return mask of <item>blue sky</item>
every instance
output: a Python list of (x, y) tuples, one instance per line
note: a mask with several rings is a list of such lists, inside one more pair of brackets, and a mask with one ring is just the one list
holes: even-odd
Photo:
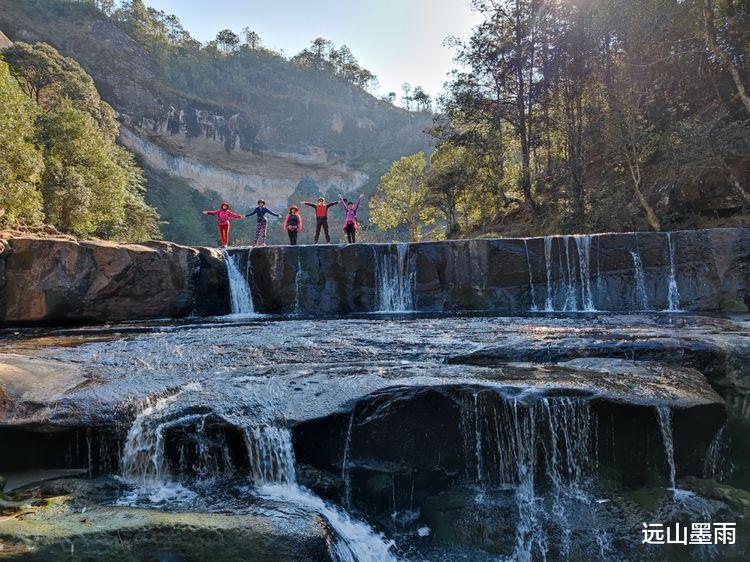
[(347, 44), (361, 64), (376, 75), (380, 84), (379, 94), (395, 90), (400, 96), (400, 85), (404, 82), (421, 86), (433, 96), (440, 92), (452, 65), (453, 51), (442, 44), (448, 35), (467, 37), (472, 26), (479, 22), (477, 14), (470, 9), (469, 0), (278, 0), (274, 2), (253, 0), (145, 0), (147, 5), (177, 15), (195, 38), (204, 42), (213, 38), (219, 30), (229, 28), (239, 33), (245, 25), (256, 31), (266, 46), (283, 51), (288, 56), (301, 51), (313, 38), (321, 36), (333, 41), (336, 46)]

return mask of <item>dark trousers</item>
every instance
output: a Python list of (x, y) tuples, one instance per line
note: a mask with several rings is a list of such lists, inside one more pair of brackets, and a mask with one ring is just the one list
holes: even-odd
[(348, 223), (345, 228), (345, 230), (347, 237), (348, 243), (352, 243), (352, 244), (356, 242), (356, 226), (352, 223)]
[(287, 232), (288, 234), (290, 245), (297, 245), (297, 241), (298, 231), (296, 230), (288, 230)]
[(316, 217), (316, 228), (315, 232), (314, 243), (317, 244), (319, 239), (321, 228), (323, 229), (325, 235), (326, 243), (330, 243), (330, 238), (327, 217)]

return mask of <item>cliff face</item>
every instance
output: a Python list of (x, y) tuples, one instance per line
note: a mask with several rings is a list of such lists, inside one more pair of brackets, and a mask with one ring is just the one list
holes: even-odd
[[(183, 317), (194, 311), (197, 292), (201, 289), (207, 296), (203, 302), (222, 312), (222, 303), (215, 304), (210, 296), (228, 290), (221, 283), (224, 269), (215, 251), (204, 249), (200, 250), (163, 242), (152, 242), (144, 244), (117, 244), (99, 241), (78, 241), (66, 238), (52, 239), (28, 236), (9, 238), (0, 242), (0, 318), (7, 323), (108, 321), (141, 318)], [(215, 272), (214, 263), (219, 265), (221, 274), (213, 280), (209, 277)]]
[[(249, 288), (256, 313), (346, 314), (362, 312), (447, 311), (474, 311), (513, 314), (532, 312), (609, 311), (632, 312), (662, 310), (707, 311), (743, 307), (750, 301), (750, 229), (714, 229), (663, 234), (625, 234), (527, 239), (494, 239), (394, 245), (357, 244), (346, 246), (279, 246), (256, 249), (234, 248), (228, 251), (241, 276), (233, 281)], [(3, 240), (0, 256), (0, 317), (5, 323), (129, 320), (229, 313), (229, 278), (223, 254), (213, 249), (185, 247), (163, 242), (123, 245), (101, 242), (19, 236)]]
[(391, 245), (314, 246), (231, 250), (248, 279), (258, 312), (345, 313), (379, 311), (487, 311), (512, 314), (540, 311), (588, 311), (717, 310), (730, 303), (750, 300), (750, 229), (713, 229), (670, 233), (635, 233), (519, 239), (490, 239)]
[[(390, 161), (426, 148), (431, 144), (423, 129), (432, 122), (428, 114), (413, 115), (374, 98), (360, 89), (320, 73), (301, 70), (288, 61), (260, 53), (243, 62), (242, 75), (247, 84), (240, 98), (230, 93), (210, 99), (195, 90), (184, 76), (166, 78), (183, 70), (176, 61), (165, 70), (163, 55), (151, 52), (104, 16), (68, 5), (55, 8), (13, 0), (0, 0), (0, 27), (14, 40), (47, 42), (78, 61), (94, 79), (102, 97), (119, 111), (123, 125), (121, 143), (140, 156), (150, 168), (186, 179), (193, 188), (205, 194), (211, 191), (244, 206), (262, 197), (278, 206), (284, 205), (301, 178), (312, 178), (322, 191), (359, 191), (378, 178)], [(175, 213), (186, 213), (194, 210), (159, 207), (162, 217), (172, 222)], [(226, 76), (206, 68), (205, 82), (220, 83)]]

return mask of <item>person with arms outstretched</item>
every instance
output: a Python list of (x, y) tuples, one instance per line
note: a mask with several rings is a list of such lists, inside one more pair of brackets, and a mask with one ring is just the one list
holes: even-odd
[(343, 229), (347, 236), (347, 241), (352, 244), (356, 242), (356, 233), (359, 227), (357, 219), (357, 211), (364, 194), (361, 193), (356, 203), (350, 201), (346, 202), (341, 194), (339, 194), (339, 202), (346, 212), (346, 216)]
[(223, 202), (218, 210), (204, 211), (201, 213), (204, 215), (213, 215), (218, 217), (218, 226), (221, 244), (223, 247), (227, 247), (229, 236), (230, 220), (243, 218), (243, 215), (235, 213), (230, 210), (230, 206), (227, 202)]
[(319, 197), (317, 204), (305, 201), (301, 203), (305, 205), (314, 208), (316, 212), (316, 227), (314, 240), (314, 244), (317, 244), (319, 239), (321, 228), (323, 229), (325, 235), (326, 243), (330, 244), (331, 240), (330, 240), (327, 214), (329, 208), (338, 204), (338, 202), (334, 202), (326, 204), (324, 197)]
[(253, 215), (257, 215), (257, 220), (255, 236), (253, 247), (257, 247), (259, 239), (262, 237), (262, 246), (266, 246), (267, 233), (268, 219), (265, 215), (270, 214), (278, 218), (280, 216), (265, 206), (265, 201), (261, 199), (258, 201), (258, 205), (252, 212), (245, 215), (245, 217), (249, 217)]

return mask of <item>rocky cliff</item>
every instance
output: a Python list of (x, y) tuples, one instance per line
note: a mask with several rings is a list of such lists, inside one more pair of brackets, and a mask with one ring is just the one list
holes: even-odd
[[(393, 159), (428, 148), (432, 143), (422, 130), (433, 122), (430, 113), (411, 114), (375, 98), (364, 90), (323, 73), (306, 71), (280, 56), (261, 50), (229, 63), (228, 59), (207, 60), (200, 69), (189, 67), (190, 57), (181, 60), (177, 54), (156, 53), (152, 47), (128, 34), (123, 26), (82, 3), (0, 0), (0, 27), (13, 41), (46, 42), (78, 61), (93, 78), (102, 97), (117, 110), (124, 125), (120, 142), (141, 157), (141, 162), (155, 170), (183, 178), (196, 190), (215, 198), (215, 192), (243, 207), (262, 197), (277, 206), (283, 206), (302, 178), (314, 179), (322, 193), (356, 191), (372, 186)], [(163, 219), (175, 223), (194, 210), (165, 205), (157, 205)], [(187, 242), (191, 237), (172, 231), (174, 241)], [(164, 187), (150, 180), (149, 189), (160, 190)], [(228, 81), (239, 87), (230, 92)], [(218, 94), (208, 95), (206, 88)]]
[[(222, 294), (227, 288), (220, 285), (223, 271), (217, 252), (206, 249), (195, 249), (164, 242), (152, 242), (144, 244), (117, 244), (100, 241), (79, 241), (63, 237), (54, 239), (29, 236), (17, 236), (0, 241), (0, 318), (7, 323), (108, 321), (141, 318), (183, 317), (202, 307), (196, 304), (196, 296), (199, 290), (207, 294)], [(222, 303), (215, 304), (209, 296), (203, 302), (222, 312)], [(221, 273), (213, 282), (210, 278), (217, 263)]]
[[(611, 234), (523, 239), (490, 239), (393, 245), (373, 244), (302, 246), (277, 246), (257, 249), (239, 248), (229, 249), (242, 289), (250, 292), (256, 313), (345, 314), (363, 312), (437, 312), (474, 311), (513, 314), (533, 312), (656, 311), (744, 311), (750, 298), (750, 229), (714, 229), (654, 234)], [(3, 239), (0, 257), (0, 318), (7, 323), (27, 322), (98, 321), (227, 314), (230, 310), (230, 285), (223, 253), (205, 248), (191, 248), (164, 242), (122, 245), (98, 241), (78, 241), (68, 238), (47, 239), (20, 235)]]
[(731, 307), (742, 309), (750, 297), (750, 229), (713, 229), (670, 233), (635, 233), (517, 239), (488, 239), (391, 245), (272, 247), (257, 250), (239, 249), (231, 251), (249, 281), (257, 311), (276, 313), (325, 313), (429, 311), (487, 311), (512, 314), (540, 311), (630, 311), (677, 310), (705, 311)]

